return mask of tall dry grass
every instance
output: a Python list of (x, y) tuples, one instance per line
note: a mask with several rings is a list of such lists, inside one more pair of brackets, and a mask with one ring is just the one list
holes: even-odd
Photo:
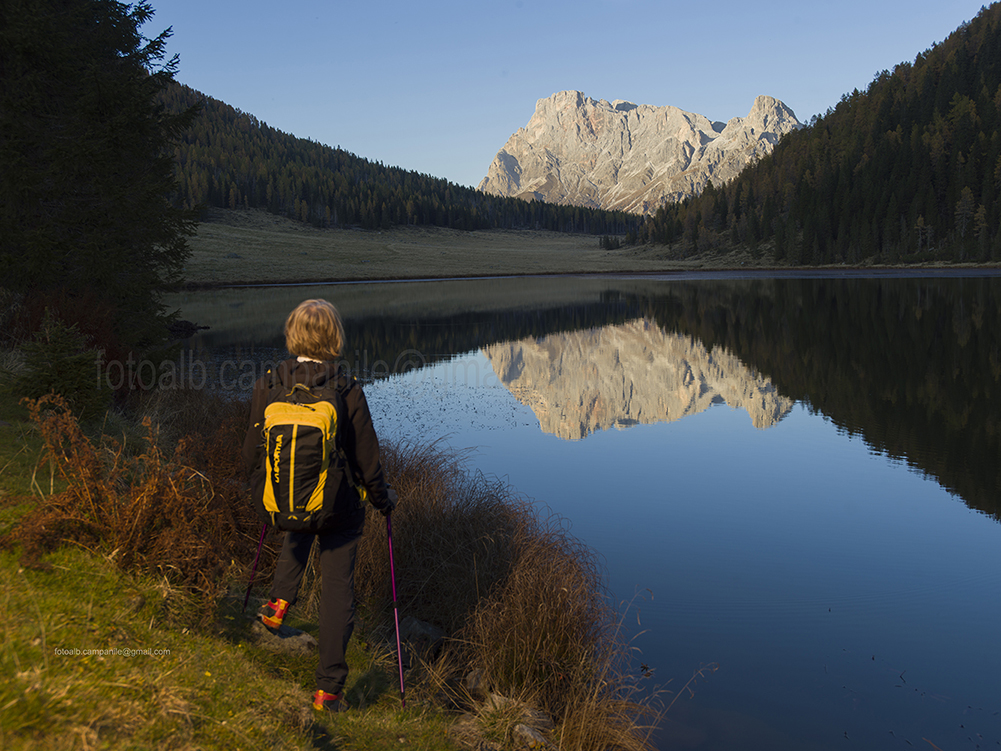
[[(384, 445), (384, 467), (401, 500), (392, 520), (398, 612), (435, 625), (447, 635), (441, 653), (416, 662), (408, 674), (409, 690), (427, 699), (478, 712), (486, 727), (506, 713), (480, 701), (464, 688), (464, 678), (475, 669), (484, 677), (487, 691), (516, 701), (512, 706), (541, 710), (555, 722), (549, 738), (564, 749), (647, 749), (646, 723), (653, 715), (648, 702), (640, 701), (628, 656), (594, 553), (570, 535), (562, 519), (545, 513), (504, 483), (466, 471), (462, 457), (433, 444)], [(207, 623), (221, 594), (239, 577), (244, 578), (255, 554), (261, 524), (251, 510), (239, 454), (247, 423), (248, 405), (205, 394), (172, 393), (132, 406), (143, 416), (144, 438), (88, 438), (59, 397), (47, 396), (28, 405), (46, 443), (42, 462), (51, 462), (66, 484), (66, 491), (41, 498), (35, 511), (24, 518), (12, 540), (21, 543), (26, 563), (40, 563), (45, 550), (67, 543), (88, 547), (112, 558), (123, 568), (161, 574), (194, 596)], [(385, 519), (371, 508), (356, 568), (356, 590), (369, 638), (391, 643), (393, 624)], [(301, 601), (308, 615), (319, 596), (315, 581), (306, 583)], [(276, 551), (270, 543), (258, 570), (271, 571)], [(509, 731), (522, 714), (510, 711), (501, 726)]]
[(44, 568), (43, 553), (65, 544), (77, 545), (109, 557), (124, 569), (157, 575), (192, 594), (201, 620), (209, 620), (226, 577), (253, 554), (260, 525), (247, 502), (238, 453), (247, 418), (245, 405), (215, 404), (217, 420), (206, 420), (204, 412), (199, 413), (201, 432), (190, 432), (166, 450), (157, 426), (149, 415), (143, 419), (144, 439), (121, 440), (108, 435), (89, 437), (60, 395), (48, 395), (36, 400), (26, 400), (30, 415), (41, 434), (44, 447), (37, 469), (47, 466), (64, 481), (65, 490), (49, 495), (39, 494), (34, 510), (23, 517), (6, 545), (20, 544), (24, 565)]
[[(436, 445), (405, 444), (385, 447), (386, 473), (401, 497), (392, 524), (398, 606), (401, 617), (410, 615), (439, 627), (448, 635), (442, 653), (410, 674), (416, 690), (466, 709), (475, 709), (486, 726), (506, 710), (478, 702), (464, 687), (465, 676), (476, 670), (484, 677), (487, 691), (515, 700), (515, 706), (544, 712), (556, 723), (550, 738), (564, 749), (649, 749), (648, 730), (656, 715), (649, 700), (641, 700), (616, 612), (605, 589), (595, 553), (569, 534), (565, 521), (540, 509), (505, 483), (466, 471), (461, 457)], [(372, 512), (359, 553), (357, 572), (358, 590), (372, 612), (387, 612), (391, 598), (385, 520)], [(507, 712), (508, 731), (522, 714)], [(380, 619), (386, 629), (392, 629), (392, 617)]]
[[(490, 595), (511, 569), (517, 540), (531, 511), (530, 505), (507, 491), (502, 485), (466, 473), (460, 458), (436, 444), (403, 444), (383, 446), (383, 459), (387, 477), (402, 499), (393, 515), (393, 539), (398, 605), (402, 612), (433, 624), (451, 635), (461, 629), (478, 602)], [(391, 600), (385, 519), (370, 511), (364, 540), (359, 548), (357, 574), (359, 594), (374, 604)]]

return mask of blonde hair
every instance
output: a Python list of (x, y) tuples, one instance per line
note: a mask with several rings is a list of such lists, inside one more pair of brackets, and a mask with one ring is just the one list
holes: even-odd
[(287, 350), (293, 355), (323, 361), (334, 361), (340, 356), (344, 340), (344, 330), (341, 318), (336, 308), (328, 301), (321, 299), (310, 299), (302, 302), (290, 313), (285, 323), (285, 333)]

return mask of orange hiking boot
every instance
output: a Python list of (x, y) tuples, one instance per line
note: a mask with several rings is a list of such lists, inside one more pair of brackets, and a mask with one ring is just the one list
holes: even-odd
[(259, 612), (262, 623), (271, 631), (277, 633), (282, 624), (284, 618), (289, 606), (289, 602), (281, 599), (275, 599), (265, 604)]
[(333, 694), (319, 689), (314, 693), (312, 705), (313, 709), (320, 711), (335, 712), (340, 712), (346, 710), (347, 706), (342, 702), (343, 694)]

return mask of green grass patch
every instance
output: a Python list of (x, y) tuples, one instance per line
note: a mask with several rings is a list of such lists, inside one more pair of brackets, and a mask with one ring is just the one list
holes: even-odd
[[(248, 620), (239, 614), (242, 598), (232, 598), (220, 611), (220, 623), (210, 631), (187, 628), (178, 620), (176, 599), (187, 595), (162, 582), (131, 577), (104, 559), (82, 550), (66, 547), (47, 555), (48, 571), (22, 568), (13, 552), (0, 552), (0, 577), (4, 613), (0, 654), (0, 746), (5, 749), (72, 748), (261, 749), (381, 749), (392, 745), (444, 750), (455, 748), (445, 737), (447, 720), (423, 707), (401, 711), (395, 692), (385, 690), (364, 708), (333, 716), (316, 715), (309, 707), (314, 654), (300, 657), (271, 653), (253, 643)], [(348, 658), (356, 666), (348, 687), (349, 698), (358, 683), (373, 683), (372, 673), (384, 672), (384, 661), (365, 652), (362, 641), (357, 639)]]
[(248, 657), (246, 646), (163, 624), (172, 590), (134, 580), (111, 565), (83, 551), (65, 548), (48, 555), (49, 571), (23, 569), (9, 552), (0, 561), (4, 585), (4, 611), (18, 616), (5, 620), (1, 669), (8, 677), (0, 691), (0, 744), (5, 748), (70, 747), (246, 748), (307, 746), (309, 721), (300, 717), (307, 692), (294, 684), (260, 671)]

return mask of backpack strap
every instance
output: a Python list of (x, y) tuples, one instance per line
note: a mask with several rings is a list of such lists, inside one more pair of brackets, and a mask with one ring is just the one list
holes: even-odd
[[(360, 480), (357, 470), (349, 460), (343, 447), (340, 436), (341, 431), (338, 429), (335, 444), (335, 451), (343, 462), (345, 469), (345, 478), (348, 483), (358, 494), (362, 502), (366, 502), (368, 498), (368, 493), (364, 485)], [(346, 401), (345, 396), (349, 389), (353, 387), (357, 379), (353, 376), (349, 379), (345, 374), (338, 374), (334, 387), (337, 391), (346, 410)]]

